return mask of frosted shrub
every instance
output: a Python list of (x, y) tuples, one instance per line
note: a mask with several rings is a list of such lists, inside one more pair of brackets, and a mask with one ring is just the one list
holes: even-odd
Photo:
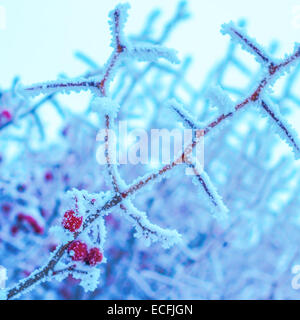
[[(7, 160), (3, 151), (1, 168), (0, 229), (1, 264), (8, 269), (9, 287), (0, 291), (1, 299), (17, 298), (24, 294), (26, 298), (75, 299), (150, 298), (170, 299), (279, 298), (293, 297), (294, 292), (289, 287), (289, 270), (298, 258), (299, 225), (298, 198), (299, 186), (297, 164), (290, 153), (277, 155), (281, 140), (287, 143), (298, 160), (300, 143), (296, 132), (287, 119), (288, 101), (299, 106), (299, 98), (290, 91), (299, 70), (300, 46), (296, 44), (294, 52), (281, 60), (275, 60), (238, 26), (231, 22), (222, 26), (222, 33), (230, 35), (232, 43), (224, 61), (211, 72), (200, 90), (187, 82), (185, 75), (192, 59), (187, 58), (180, 62), (176, 50), (162, 46), (176, 25), (188, 17), (186, 2), (181, 2), (159, 38), (153, 40), (151, 32), (159, 11), (152, 12), (141, 34), (130, 38), (125, 31), (129, 5), (118, 5), (109, 15), (112, 53), (102, 68), (81, 52), (76, 55), (91, 68), (83, 75), (76, 78), (61, 77), (57, 80), (24, 86), (16, 78), (11, 89), (2, 92), (0, 120), (2, 150), (8, 150), (9, 142), (20, 143), (22, 152)], [(120, 120), (127, 120), (131, 129), (142, 127), (148, 131), (153, 128), (188, 128), (193, 133), (191, 142), (169, 164), (123, 165), (112, 162), (116, 143), (120, 149), (125, 142), (112, 140), (108, 134)], [(59, 143), (35, 150), (32, 130), (39, 129), (40, 139), (45, 139), (43, 122), (38, 115), (45, 105), (52, 105), (64, 120)], [(86, 111), (80, 114), (64, 110), (59, 100), (61, 94), (76, 92), (79, 96), (83, 90), (90, 92), (90, 103)], [(233, 64), (249, 78), (249, 87), (241, 89), (224, 85), (224, 70)], [(253, 55), (261, 68), (260, 72), (256, 73), (238, 60), (236, 51), (239, 45)], [(105, 131), (103, 154), (106, 163), (101, 166), (96, 161), (97, 146), (96, 137), (100, 127)], [(206, 139), (205, 168), (191, 155), (202, 137)], [(287, 76), (286, 89), (281, 96), (273, 96), (271, 89), (280, 76)], [(21, 139), (17, 133), (21, 123), (24, 127)], [(278, 134), (279, 140), (270, 130), (270, 126)], [(190, 171), (191, 175), (184, 174), (187, 167)]]

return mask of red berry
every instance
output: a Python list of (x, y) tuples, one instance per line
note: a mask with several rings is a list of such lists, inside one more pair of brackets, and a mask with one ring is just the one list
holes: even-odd
[(9, 121), (13, 118), (12, 117), (11, 113), (7, 110), (3, 110), (1, 113), (1, 116), (5, 118), (6, 118), (7, 121)]
[(91, 248), (88, 253), (85, 262), (86, 260), (86, 263), (92, 266), (94, 266), (101, 262), (103, 259), (103, 255), (98, 248)]
[(49, 247), (50, 252), (54, 252), (57, 247), (57, 245), (55, 244), (51, 244)]
[(65, 212), (62, 224), (66, 230), (67, 229), (72, 232), (74, 232), (80, 228), (82, 224), (83, 220), (83, 219), (82, 215), (81, 217), (77, 216), (73, 210), (69, 210)]
[(88, 251), (87, 249), (87, 245), (84, 243), (78, 240), (76, 240), (71, 243), (68, 248), (68, 252), (69, 252), (71, 256), (73, 261), (83, 261), (86, 259)]
[(51, 171), (47, 171), (49, 172), (46, 172), (44, 177), (46, 181), (52, 181), (53, 179), (53, 175)]
[(15, 224), (13, 227), (12, 225), (11, 231), (12, 235), (16, 235), (16, 234), (19, 230), (19, 229)]

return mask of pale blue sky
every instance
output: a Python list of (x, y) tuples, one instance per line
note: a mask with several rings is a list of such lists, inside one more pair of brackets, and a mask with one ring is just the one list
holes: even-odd
[[(0, 6), (4, 7), (6, 12), (6, 30), (0, 30), (1, 47), (0, 74), (0, 86), (5, 87), (17, 73), (27, 83), (55, 79), (58, 73), (63, 71), (70, 75), (77, 75), (84, 70), (84, 66), (73, 57), (73, 52), (78, 49), (82, 50), (102, 64), (110, 53), (107, 14), (117, 3), (126, 1), (110, 0), (111, 1), (98, 0), (0, 0)], [(229, 39), (219, 32), (221, 24), (230, 20), (237, 21), (240, 17), (248, 18), (248, 33), (263, 45), (268, 45), (273, 38), (279, 40), (281, 44), (281, 53), (291, 52), (295, 41), (300, 42), (300, 0), (275, 1), (271, 0), (249, 0), (245, 1), (235, 0), (189, 0), (189, 7), (193, 17), (178, 28), (168, 42), (169, 46), (179, 50), (181, 55), (191, 53), (194, 57), (194, 67), (189, 74), (191, 80), (199, 83), (206, 73), (223, 54)], [(153, 8), (158, 7), (164, 11), (160, 21), (162, 23), (171, 16), (175, 9), (178, 0), (130, 0), (131, 7), (129, 19), (126, 30), (131, 33), (140, 30), (146, 16)]]

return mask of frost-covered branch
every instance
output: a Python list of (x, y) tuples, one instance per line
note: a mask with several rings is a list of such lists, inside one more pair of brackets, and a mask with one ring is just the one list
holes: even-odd
[(231, 22), (232, 23), (224, 24), (222, 27), (222, 33), (224, 34), (228, 34), (233, 38), (231, 39), (235, 40), (241, 44), (244, 49), (255, 55), (258, 60), (258, 62), (263, 63), (270, 64), (271, 62), (270, 58), (268, 56), (264, 50), (264, 49), (259, 46), (254, 39), (249, 38), (248, 36), (244, 34), (242, 30), (236, 26)]
[(33, 97), (42, 94), (66, 93), (75, 92), (79, 92), (83, 90), (90, 90), (97, 94), (100, 82), (96, 81), (77, 78), (73, 80), (68, 80), (50, 81), (46, 83), (35, 84), (35, 85), (19, 89), (19, 92), (25, 96)]
[[(197, 186), (200, 182), (201, 189), (202, 188), (208, 197), (209, 201), (212, 205), (211, 210), (214, 216), (220, 220), (224, 219), (227, 215), (228, 210), (223, 203), (222, 198), (219, 196), (217, 191), (206, 172), (201, 167), (198, 159), (193, 159), (187, 147), (184, 160), (188, 167), (192, 168), (195, 175), (193, 179), (194, 182)], [(198, 143), (202, 135), (202, 131), (201, 130), (202, 124), (197, 123), (197, 122), (189, 113), (184, 107), (174, 100), (173, 100), (168, 103), (168, 105), (183, 122), (186, 126), (188, 128), (199, 131), (194, 132), (193, 147)], [(223, 97), (222, 101), (225, 99)], [(219, 102), (219, 99), (216, 100)]]
[(229, 211), (227, 207), (224, 204), (222, 200), (215, 187), (211, 181), (208, 174), (203, 170), (201, 170), (201, 167), (198, 162), (194, 163), (189, 164), (189, 165), (193, 170), (195, 174), (193, 181), (196, 185), (200, 184), (201, 188), (209, 198), (209, 202), (211, 205), (211, 211), (214, 217), (219, 220), (224, 220), (229, 217), (227, 215)]
[(134, 207), (130, 200), (124, 200), (120, 206), (120, 207), (125, 213), (126, 219), (130, 221), (134, 226), (136, 230), (135, 237), (138, 238), (142, 238), (148, 246), (152, 243), (160, 242), (163, 248), (169, 248), (175, 244), (178, 244), (181, 240), (181, 236), (176, 230), (172, 230), (164, 229), (154, 224), (150, 223), (147, 217), (146, 213), (140, 211)]
[(271, 127), (275, 128), (275, 132), (278, 133), (279, 137), (280, 137), (289, 144), (294, 153), (296, 159), (300, 159), (300, 142), (298, 136), (296, 132), (287, 121), (283, 118), (278, 109), (276, 106), (273, 106), (271, 101), (266, 102), (265, 100), (261, 100), (261, 107), (268, 119), (271, 124)]

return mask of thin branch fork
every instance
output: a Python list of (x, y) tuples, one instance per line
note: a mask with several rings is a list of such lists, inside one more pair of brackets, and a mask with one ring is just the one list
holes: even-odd
[(98, 86), (101, 92), (102, 96), (106, 96), (106, 83), (108, 80), (114, 68), (117, 64), (117, 62), (119, 58), (122, 53), (126, 48), (126, 46), (125, 45), (121, 43), (120, 34), (122, 30), (121, 31), (120, 24), (120, 13), (119, 9), (116, 9), (113, 14), (114, 18), (115, 32), (114, 31), (115, 36), (116, 46), (113, 52), (108, 66), (105, 72), (103, 77)]
[(242, 44), (253, 54), (262, 62), (267, 64), (270, 76), (271, 75), (272, 75), (279, 69), (286, 66), (292, 62), (297, 58), (299, 58), (300, 54), (300, 48), (296, 51), (294, 55), (291, 56), (284, 61), (280, 63), (277, 64), (268, 57), (266, 53), (247, 36), (242, 33), (242, 31), (238, 30), (231, 24), (228, 25), (230, 26), (225, 26), (225, 30), (222, 31), (225, 33), (229, 33), (230, 35), (234, 35), (237, 37), (241, 44)]
[(252, 102), (257, 102), (260, 98), (261, 93), (270, 82), (274, 76), (276, 74), (280, 71), (287, 66), (291, 64), (297, 59), (300, 57), (300, 47), (294, 54), (289, 57), (284, 61), (283, 62), (273, 66), (268, 72), (268, 75), (262, 79), (257, 88), (251, 95), (240, 103), (235, 106), (235, 111), (220, 115), (216, 120), (211, 122), (204, 130), (204, 134), (206, 134), (213, 128), (224, 120), (232, 116), (237, 111), (243, 108), (248, 104)]
[(80, 81), (78, 82), (74, 81), (54, 82), (46, 84), (43, 84), (31, 87), (26, 87), (25, 91), (31, 92), (36, 91), (41, 91), (47, 89), (59, 89), (57, 90), (70, 89), (82, 88), (99, 89), (102, 96), (106, 96), (106, 92), (107, 82), (109, 82), (110, 76), (114, 70), (117, 65), (118, 60), (121, 54), (125, 51), (126, 47), (121, 41), (120, 36), (121, 31), (120, 28), (120, 12), (119, 8), (115, 8), (113, 15), (113, 20), (115, 31), (115, 36), (116, 46), (109, 59), (106, 69), (102, 78), (100, 81), (86, 80)]
[[(114, 68), (121, 53), (126, 49), (125, 45), (121, 43), (120, 36), (120, 13), (118, 7), (114, 13), (114, 21), (116, 33), (116, 43), (117, 45), (112, 54), (109, 60), (110, 62), (104, 74), (102, 79), (99, 81), (91, 81), (85, 80), (78, 82), (69, 81), (63, 82), (54, 82), (25, 88), (26, 91), (29, 92), (48, 89), (48, 90), (55, 89), (61, 90), (66, 89), (84, 88), (99, 89), (102, 96), (106, 96), (106, 91), (105, 86), (108, 79)], [(20, 118), (23, 118), (30, 114), (32, 114), (43, 104), (54, 97), (54, 92), (44, 98), (29, 110), (20, 115)], [(14, 118), (0, 126), (0, 130), (15, 123), (14, 122)]]
[[(193, 149), (194, 148), (190, 147), (185, 150), (186, 151), (184, 159), (184, 163), (190, 168), (192, 169), (195, 176), (207, 195), (210, 201), (215, 208), (219, 208), (226, 211), (225, 207), (218, 198), (217, 193), (210, 180), (207, 174), (203, 170), (201, 166), (196, 159), (196, 161), (193, 160), (191, 156)], [(171, 105), (174, 112), (179, 116), (186, 126), (193, 130), (194, 134), (193, 135), (193, 143), (197, 144), (200, 140), (199, 139), (204, 136), (204, 131), (197, 129), (200, 126), (192, 118), (188, 112), (184, 110), (180, 110), (176, 105)]]

